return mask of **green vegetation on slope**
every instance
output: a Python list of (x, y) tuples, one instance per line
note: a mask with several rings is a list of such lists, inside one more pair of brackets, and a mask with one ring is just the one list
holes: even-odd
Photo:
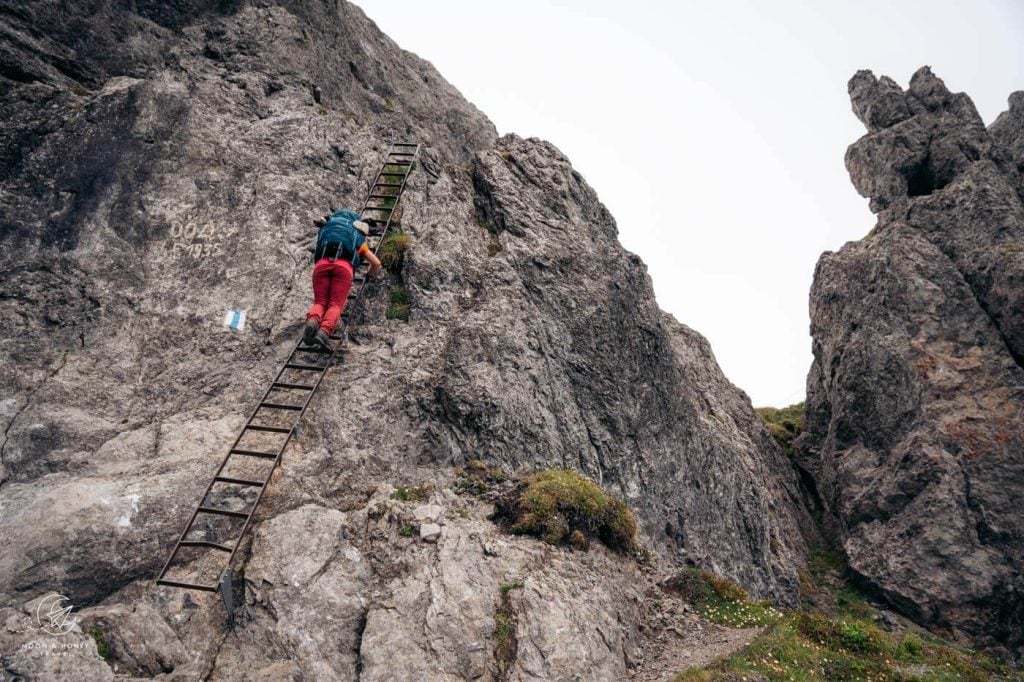
[(794, 453), (793, 448), (793, 442), (804, 429), (804, 413), (805, 403), (801, 402), (784, 408), (763, 407), (755, 409), (768, 428), (771, 435), (779, 444), (787, 456), (792, 457)]
[(731, 627), (765, 626), (763, 631), (741, 652), (703, 668), (683, 671), (674, 678), (674, 682), (693, 682), (758, 680), (811, 682), (839, 680), (870, 680), (898, 682), (980, 681), (995, 679), (1019, 679), (1007, 668), (974, 651), (957, 647), (924, 631), (911, 628), (890, 632), (878, 627), (879, 610), (839, 577), (841, 559), (833, 552), (821, 551), (813, 553), (807, 573), (801, 577), (801, 585), (812, 601), (832, 604), (828, 613), (813, 609), (807, 601), (799, 610), (779, 611), (764, 602), (751, 602), (741, 588), (705, 572), (691, 570), (679, 575), (669, 586), (688, 599), (705, 619)]
[(698, 569), (687, 569), (669, 581), (667, 587), (676, 592), (684, 599), (693, 605), (698, 614), (708, 621), (729, 627), (738, 628), (756, 627), (777, 623), (783, 615), (767, 601), (752, 602), (744, 589), (729, 581)]

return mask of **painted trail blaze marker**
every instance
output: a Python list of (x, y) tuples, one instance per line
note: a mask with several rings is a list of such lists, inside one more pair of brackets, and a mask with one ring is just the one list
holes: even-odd
[(224, 326), (232, 330), (243, 331), (244, 329), (246, 318), (246, 310), (233, 309), (228, 311), (225, 315), (224, 320)]

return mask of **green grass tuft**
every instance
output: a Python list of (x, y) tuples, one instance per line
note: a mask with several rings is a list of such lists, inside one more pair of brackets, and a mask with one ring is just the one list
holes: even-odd
[(511, 529), (514, 533), (534, 535), (551, 544), (562, 544), (569, 541), (576, 530), (585, 535), (595, 535), (609, 548), (626, 553), (638, 551), (636, 518), (621, 500), (607, 493), (592, 481), (573, 471), (560, 469), (541, 472), (528, 477), (522, 481), (513, 499), (499, 503), (501, 515), (511, 520)]
[(403, 232), (399, 231), (391, 231), (379, 246), (377, 253), (383, 267), (392, 272), (400, 270), (404, 262), (404, 257), (411, 245), (411, 238)]
[(434, 489), (433, 484), (427, 483), (411, 486), (397, 485), (395, 491), (391, 494), (392, 499), (396, 499), (402, 501), (424, 501), (429, 498)]

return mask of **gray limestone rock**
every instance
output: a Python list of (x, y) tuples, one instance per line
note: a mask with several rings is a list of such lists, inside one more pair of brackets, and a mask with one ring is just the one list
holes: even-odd
[[(706, 339), (658, 310), (643, 263), (619, 245), (614, 220), (569, 161), (549, 143), (496, 134), (494, 127), (426, 62), (401, 50), (348, 2), (179, 3), (85, 6), (5, 3), (0, 19), (0, 364), (0, 606), (13, 611), (52, 589), (67, 595), (88, 621), (107, 632), (112, 655), (98, 670), (171, 679), (494, 679), (568, 679), (585, 669), (607, 679), (622, 678), (639, 665), (642, 568), (597, 546), (585, 555), (502, 534), (482, 506), (447, 490), (455, 466), (479, 458), (512, 474), (551, 466), (578, 469), (624, 499), (637, 514), (658, 571), (694, 564), (729, 576), (758, 596), (795, 604), (806, 534), (816, 532), (802, 504), (797, 474), (766, 432), (744, 395), (721, 374)], [(232, 438), (299, 332), (309, 294), (310, 221), (331, 206), (359, 204), (392, 136), (423, 142), (424, 152), (403, 203), (401, 222), (413, 245), (402, 268), (368, 285), (344, 363), (330, 372), (266, 494), (238, 558), (239, 625), (229, 632), (215, 596), (154, 587), (152, 581)], [(42, 675), (46, 668), (6, 653), (20, 638), (0, 632), (3, 664), (19, 675)], [(426, 504), (391, 501), (392, 486), (431, 483), (438, 491)], [(386, 319), (388, 289), (404, 286), (411, 304), (410, 322)], [(513, 620), (516, 647), (495, 644), (497, 610)], [(246, 328), (230, 332), (220, 322), (232, 308), (247, 312)], [(405, 527), (427, 529), (434, 543), (406, 537)], [(242, 494), (219, 501), (243, 506)], [(503, 596), (501, 584), (523, 582)]]
[(1009, 98), (1009, 109), (998, 117), (989, 128), (990, 133), (997, 149), (1004, 152), (1003, 162), (1016, 169), (1018, 182), (1016, 186), (1019, 195), (1024, 197), (1024, 91), (1018, 91), (1011, 94)]
[(1024, 521), (1018, 501), (1024, 492), (1024, 211), (1017, 168), (1009, 162), (1022, 135), (1013, 106), (988, 133), (966, 95), (951, 93), (926, 67), (915, 74), (903, 99), (912, 116), (870, 117), (862, 112), (896, 108), (892, 88), (872, 87), (870, 72), (858, 72), (850, 82), (854, 109), (870, 131), (847, 151), (847, 166), (856, 189), (870, 198), (879, 220), (871, 234), (819, 259), (810, 301), (814, 362), (808, 377), (807, 428), (797, 444), (801, 465), (814, 479), (853, 570), (870, 589), (919, 622), (960, 635), (1010, 655), (1020, 655), (1024, 625)]
[(421, 539), (427, 542), (436, 542), (441, 535), (442, 529), (440, 525), (435, 523), (425, 523), (420, 528), (419, 534)]
[(896, 82), (886, 76), (877, 79), (868, 69), (857, 72), (850, 81), (848, 88), (855, 115), (872, 132), (889, 127), (910, 117), (910, 110), (903, 92)]

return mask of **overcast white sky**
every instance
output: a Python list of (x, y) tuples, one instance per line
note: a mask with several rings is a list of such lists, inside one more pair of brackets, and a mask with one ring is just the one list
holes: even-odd
[(622, 242), (647, 263), (661, 307), (708, 337), (726, 376), (750, 395), (755, 405), (783, 405), (802, 400), (811, 358), (807, 298), (818, 255), (865, 235), (875, 222), (850, 183), (842, 161), (846, 147), (865, 132), (850, 110), (845, 83), (859, 67), (889, 75), (905, 87), (916, 68), (926, 64), (954, 91), (967, 91), (988, 124), (1005, 108), (1009, 92), (1024, 89), (1024, 0), (691, 1), (521, 0), (500, 3), (473, 0), (355, 0), (401, 46), (432, 62), (447, 80), (490, 117), (500, 132), (545, 138), (564, 151), (616, 217)]

